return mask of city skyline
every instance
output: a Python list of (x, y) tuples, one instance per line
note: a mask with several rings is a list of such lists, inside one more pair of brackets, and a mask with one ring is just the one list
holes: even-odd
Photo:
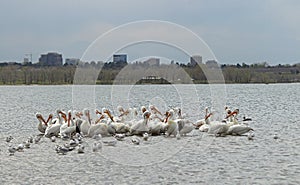
[[(55, 51), (61, 53), (67, 58), (80, 58), (91, 43), (102, 34), (120, 25), (139, 20), (162, 20), (181, 25), (192, 31), (205, 41), (215, 55), (220, 64), (233, 64), (244, 62), (249, 64), (264, 61), (273, 65), (280, 64), (292, 64), (300, 62), (300, 17), (300, 2), (291, 0), (283, 1), (274, 1), (270, 0), (245, 2), (230, 0), (225, 2), (215, 1), (195, 1), (191, 0), (177, 1), (160, 1), (142, 2), (137, 0), (125, 1), (87, 1), (59, 1), (55, 0), (39, 2), (32, 0), (27, 1), (14, 0), (1, 2), (0, 15), (1, 22), (0, 39), (0, 61), (22, 61), (26, 54), (32, 54), (34, 61), (38, 61), (40, 54)], [(188, 57), (184, 60), (182, 56), (172, 56), (171, 58), (179, 61), (188, 61)], [(166, 36), (170, 33), (159, 30), (160, 35)], [(146, 31), (139, 34), (147, 34)], [(133, 59), (135, 55), (130, 53)]]

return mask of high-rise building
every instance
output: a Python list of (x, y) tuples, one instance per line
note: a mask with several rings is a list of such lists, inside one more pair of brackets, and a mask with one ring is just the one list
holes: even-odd
[(158, 58), (149, 58), (148, 60), (144, 61), (144, 64), (146, 64), (150, 66), (159, 66), (160, 64), (160, 59)]
[(40, 65), (51, 66), (61, 66), (63, 62), (62, 55), (54, 52), (49, 52), (51, 53), (44, 54), (43, 53), (39, 59), (39, 63)]
[(80, 63), (80, 59), (74, 58), (66, 58), (65, 60), (65, 64), (70, 65), (78, 65)]
[(114, 54), (113, 57), (113, 62), (115, 63), (119, 63), (119, 62), (123, 63), (127, 63), (127, 55), (125, 54)]
[(202, 62), (202, 56), (198, 55), (192, 55), (194, 56), (190, 57), (190, 65), (192, 66), (196, 66), (197, 64), (201, 64)]

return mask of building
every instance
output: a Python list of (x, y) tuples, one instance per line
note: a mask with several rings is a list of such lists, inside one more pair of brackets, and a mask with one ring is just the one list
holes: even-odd
[(219, 66), (217, 61), (215, 60), (207, 60), (206, 65), (208, 68), (218, 68)]
[(159, 66), (160, 64), (160, 59), (158, 58), (149, 58), (148, 60), (144, 61), (144, 64), (146, 64), (150, 66)]
[(190, 57), (190, 66), (196, 66), (198, 64), (202, 64), (202, 56), (198, 55), (192, 55), (194, 56)]
[(50, 52), (52, 53), (42, 54), (41, 57), (39, 59), (39, 63), (40, 65), (51, 66), (61, 66), (63, 63), (62, 55), (54, 52)]
[(114, 54), (113, 57), (113, 63), (127, 63), (127, 55), (125, 54)]
[(80, 59), (74, 58), (66, 58), (65, 60), (65, 64), (68, 65), (78, 65), (80, 63)]

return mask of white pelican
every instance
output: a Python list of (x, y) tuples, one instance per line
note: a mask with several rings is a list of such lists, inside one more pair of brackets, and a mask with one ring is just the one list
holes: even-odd
[(140, 120), (130, 127), (130, 133), (133, 135), (141, 135), (146, 132), (149, 132), (149, 129), (147, 124), (150, 116), (151, 114), (150, 112), (146, 111), (143, 114), (143, 118), (144, 119)]
[(111, 114), (111, 112), (107, 109), (104, 110), (104, 111), (110, 119), (111, 120), (110, 125), (114, 128), (116, 133), (127, 133), (130, 129), (130, 127), (126, 124), (122, 122), (116, 122), (114, 118)]
[(194, 126), (191, 121), (184, 119), (180, 119), (177, 121), (178, 127), (178, 129), (180, 136), (183, 136), (193, 131), (195, 127)]
[[(216, 121), (210, 122), (208, 118), (207, 121), (208, 125), (209, 124), (208, 134), (214, 134), (216, 136), (224, 136), (228, 133), (227, 132), (229, 126), (226, 123), (218, 121)], [(211, 112), (208, 116), (208, 117), (212, 115), (212, 114)]]
[(167, 124), (166, 124), (162, 118), (158, 117), (158, 115), (151, 116), (152, 119), (149, 119), (148, 125), (149, 129), (149, 133), (151, 133), (151, 135), (159, 135), (165, 131), (165, 128)]
[(57, 119), (57, 121), (53, 122), (52, 120), (53, 116), (51, 113), (48, 118), (47, 123), (51, 123), (49, 124), (48, 125), (48, 126), (45, 131), (45, 137), (58, 136), (59, 132), (60, 132), (61, 120), (62, 119)]
[(178, 126), (177, 122), (174, 121), (174, 112), (175, 111), (171, 110), (167, 113), (167, 122), (166, 131), (165, 133), (167, 137), (173, 135), (175, 137), (176, 137), (178, 130)]
[(46, 122), (40, 113), (36, 113), (36, 117), (39, 121), (38, 128), (39, 131), (44, 134), (47, 127), (48, 126)]
[(254, 130), (250, 127), (246, 125), (242, 124), (235, 124), (237, 125), (233, 125), (228, 128), (227, 133), (227, 134), (232, 135), (241, 135), (246, 133), (252, 130), (252, 131)]
[(68, 113), (68, 117), (67, 122), (61, 125), (60, 130), (60, 135), (62, 136), (63, 134), (70, 135), (76, 131), (76, 126), (73, 119), (72, 120), (71, 110), (69, 110)]
[(94, 137), (96, 135), (100, 134), (102, 136), (109, 136), (110, 134), (108, 129), (108, 125), (105, 123), (100, 121), (103, 120), (105, 116), (100, 112), (101, 111), (96, 110), (96, 114), (99, 114), (100, 116), (101, 117), (94, 122), (96, 123), (92, 123), (88, 131), (88, 136), (90, 137)]
[(87, 136), (90, 128), (91, 126), (91, 121), (90, 114), (89, 110), (85, 109), (84, 108), (83, 112), (85, 116), (85, 119), (83, 119), (79, 127), (80, 132), (83, 136)]
[(205, 114), (204, 119), (197, 120), (194, 125), (195, 125), (196, 129), (199, 128), (206, 123), (206, 118), (208, 114), (208, 107), (205, 107)]

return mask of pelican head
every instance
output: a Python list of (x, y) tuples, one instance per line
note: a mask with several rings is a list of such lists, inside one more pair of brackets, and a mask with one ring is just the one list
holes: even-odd
[(145, 106), (142, 106), (141, 109), (142, 113), (146, 112), (147, 110)]
[(148, 119), (150, 117), (151, 113), (147, 111), (146, 110), (143, 114), (143, 118), (146, 119)]

